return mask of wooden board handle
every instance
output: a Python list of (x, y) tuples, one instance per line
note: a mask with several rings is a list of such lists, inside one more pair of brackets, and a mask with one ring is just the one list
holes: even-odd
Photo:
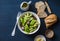
[(45, 1), (46, 6), (49, 13), (52, 13), (50, 8), (47, 2)]

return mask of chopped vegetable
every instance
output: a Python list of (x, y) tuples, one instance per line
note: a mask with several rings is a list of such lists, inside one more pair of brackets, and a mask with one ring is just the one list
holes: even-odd
[(30, 32), (29, 29), (28, 25), (26, 23), (25, 27), (25, 31), (29, 33)]
[(31, 25), (35, 25), (33, 24), (37, 21), (33, 19), (32, 20), (30, 24)]

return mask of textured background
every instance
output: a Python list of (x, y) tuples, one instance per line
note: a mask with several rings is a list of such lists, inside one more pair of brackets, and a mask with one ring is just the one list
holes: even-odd
[[(19, 6), (22, 1), (27, 1), (28, 2), (30, 0), (0, 0), (0, 41), (33, 41), (35, 36), (38, 35), (42, 34), (43, 36), (46, 29), (45, 26), (43, 19), (41, 19), (41, 24), (42, 22), (40, 30), (35, 34), (33, 35), (26, 35), (20, 32), (18, 28), (16, 30), (16, 34), (13, 38), (11, 35), (11, 33), (13, 29), (16, 19), (16, 16), (18, 12), (19, 11), (24, 12), (20, 10)], [(53, 31), (54, 29), (55, 35), (53, 39), (47, 39), (47, 41), (60, 41), (60, 1), (58, 0), (48, 0), (48, 2), (52, 10), (52, 12), (54, 12), (58, 17), (58, 22), (54, 25), (52, 27)], [(36, 9), (34, 7), (35, 2), (39, 1), (41, 0), (32, 0), (32, 2), (29, 10), (35, 12), (36, 12)]]

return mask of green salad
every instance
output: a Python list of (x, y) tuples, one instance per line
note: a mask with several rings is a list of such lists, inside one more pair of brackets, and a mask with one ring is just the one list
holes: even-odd
[(22, 30), (28, 33), (30, 33), (36, 30), (38, 26), (38, 21), (37, 20), (31, 13), (27, 12), (25, 13), (23, 14), (25, 15), (20, 16), (19, 20), (20, 26)]

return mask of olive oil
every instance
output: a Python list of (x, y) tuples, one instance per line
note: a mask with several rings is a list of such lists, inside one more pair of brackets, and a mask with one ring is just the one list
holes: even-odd
[(25, 8), (26, 8), (28, 4), (27, 3), (23, 3), (22, 7)]

